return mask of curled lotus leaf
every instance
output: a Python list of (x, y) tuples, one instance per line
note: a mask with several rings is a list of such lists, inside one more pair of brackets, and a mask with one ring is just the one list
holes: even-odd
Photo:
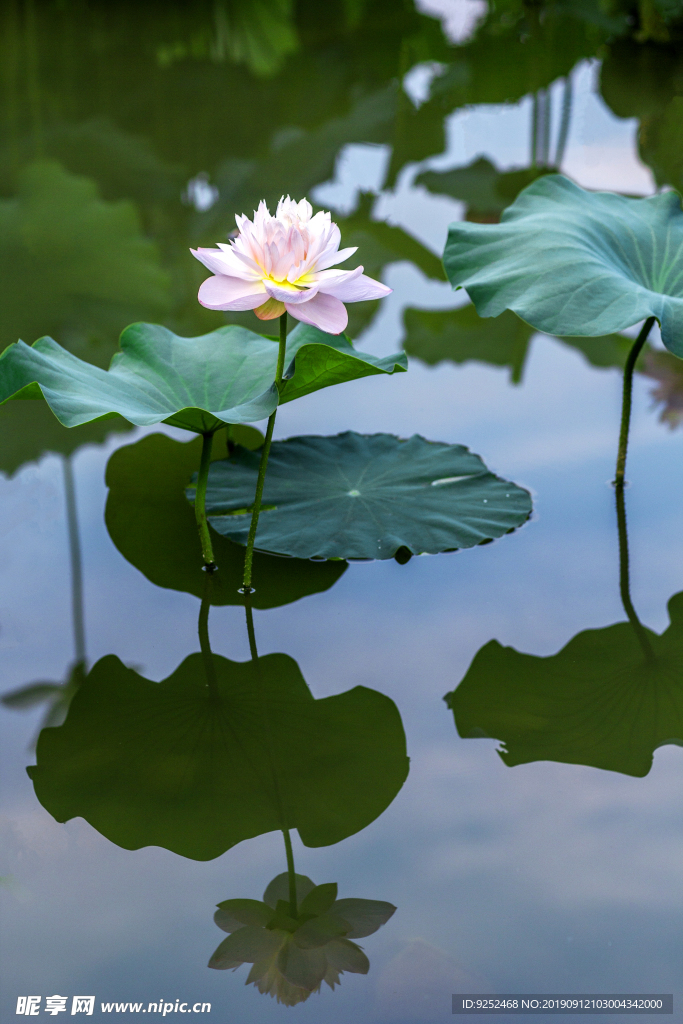
[[(304, 436), (274, 443), (271, 448), (256, 539), (258, 549), (299, 557), (387, 559), (406, 548), (408, 556), (470, 547), (497, 538), (524, 524), (532, 509), (529, 492), (492, 474), (478, 456), (462, 446), (431, 442), (417, 435), (405, 441), (389, 434), (362, 435), (350, 431), (333, 437)], [(209, 472), (207, 511), (211, 525), (218, 533), (242, 544), (246, 544), (259, 465), (259, 455), (237, 447), (231, 459), (214, 462)], [(194, 489), (188, 489), (188, 498), (194, 500)]]
[(148, 426), (162, 422), (198, 433), (212, 432), (228, 424), (250, 423), (266, 418), (281, 404), (328, 386), (374, 374), (389, 374), (408, 368), (405, 355), (381, 358), (357, 352), (344, 335), (332, 336), (302, 323), (287, 338), (285, 380), (279, 396), (274, 381), (279, 347), (270, 339), (232, 324), (197, 338), (182, 338), (160, 325), (139, 323), (129, 327), (121, 334), (120, 347), (107, 371), (81, 360), (49, 338), (41, 338), (30, 347), (21, 341), (8, 347), (0, 357), (0, 404), (11, 398), (45, 398), (58, 420), (65, 426), (72, 427), (117, 414), (135, 425)]
[(588, 192), (561, 175), (546, 175), (530, 185), (504, 213), (499, 224), (452, 223), (443, 257), (447, 275), (454, 288), (465, 288), (481, 316), (496, 317), (508, 308), (539, 331), (561, 336), (593, 337), (619, 332), (653, 315), (660, 322), (663, 342), (675, 355), (683, 357), (683, 213), (680, 194), (671, 191), (639, 200), (605, 192)]

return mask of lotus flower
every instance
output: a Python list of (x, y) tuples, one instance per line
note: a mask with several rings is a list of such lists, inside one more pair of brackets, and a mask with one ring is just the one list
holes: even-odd
[(288, 195), (278, 203), (276, 215), (271, 216), (265, 202), (261, 202), (252, 222), (245, 216), (237, 216), (238, 236), (228, 244), (218, 243), (218, 249), (202, 248), (190, 251), (215, 275), (202, 283), (198, 295), (199, 302), (209, 309), (239, 311), (253, 309), (261, 320), (273, 319), (287, 312), (297, 319), (332, 334), (339, 334), (347, 327), (348, 317), (344, 303), (381, 298), (392, 290), (363, 274), (363, 266), (347, 271), (330, 268), (344, 261), (356, 252), (356, 247), (339, 250), (341, 236), (338, 226), (332, 222), (330, 213), (321, 211), (313, 216), (311, 204), (305, 198), (296, 204)]
[(209, 967), (216, 969), (236, 969), (246, 962), (253, 964), (246, 981), (286, 1005), (292, 1006), (304, 1001), (314, 992), (319, 992), (323, 981), (333, 990), (344, 971), (366, 974), (369, 969), (369, 961), (360, 947), (349, 939), (370, 935), (392, 916), (396, 908), (387, 902), (357, 899), (336, 900), (337, 886), (334, 882), (317, 886), (306, 876), (296, 875), (299, 905), (297, 919), (291, 918), (288, 898), (288, 877), (286, 873), (274, 878), (265, 891), (263, 902), (249, 899), (233, 899), (219, 904), (214, 919), (217, 925), (230, 934), (218, 947), (209, 962)]

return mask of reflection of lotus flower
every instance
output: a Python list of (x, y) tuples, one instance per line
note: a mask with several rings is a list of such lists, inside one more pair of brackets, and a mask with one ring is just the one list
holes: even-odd
[(660, 385), (651, 392), (655, 402), (661, 402), (664, 406), (660, 414), (660, 421), (668, 423), (669, 427), (673, 429), (683, 422), (683, 361), (670, 353), (657, 350), (647, 352), (644, 358), (644, 364), (642, 372), (647, 376), (658, 381)]
[(319, 992), (323, 980), (333, 989), (344, 971), (366, 974), (369, 969), (369, 961), (360, 947), (350, 940), (372, 934), (393, 915), (396, 907), (386, 902), (357, 899), (336, 899), (337, 885), (333, 883), (316, 886), (305, 876), (297, 875), (298, 917), (290, 918), (287, 874), (281, 874), (271, 882), (264, 893), (264, 902), (247, 899), (228, 900), (220, 904), (214, 918), (219, 927), (230, 933), (213, 954), (208, 966), (217, 969), (236, 969), (245, 962), (253, 964), (246, 983), (252, 983), (262, 992), (276, 997), (278, 1001), (291, 1006), (306, 1000), (313, 992)]
[(287, 311), (295, 318), (329, 333), (340, 334), (349, 320), (343, 303), (381, 298), (392, 290), (364, 275), (362, 266), (350, 271), (328, 269), (352, 256), (356, 249), (350, 248), (339, 251), (340, 231), (328, 213), (321, 211), (312, 217), (312, 207), (305, 199), (297, 204), (288, 197), (280, 200), (275, 217), (271, 216), (265, 202), (261, 202), (252, 222), (245, 216), (237, 216), (238, 237), (229, 244), (219, 243), (219, 249), (200, 248), (191, 252), (215, 275), (202, 283), (198, 296), (200, 303), (210, 309), (235, 311), (253, 309), (261, 320), (273, 319)]

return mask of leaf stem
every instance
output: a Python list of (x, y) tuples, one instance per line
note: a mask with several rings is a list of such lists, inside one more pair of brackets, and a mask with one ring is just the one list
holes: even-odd
[(630, 594), (629, 556), (624, 484), (623, 480), (615, 485), (619, 546), (620, 586), (620, 593), (623, 606), (627, 616), (635, 632), (647, 663), (652, 664), (655, 658), (647, 630), (640, 621), (633, 606)]
[[(257, 528), (261, 505), (266, 471), (277, 410), (277, 407), (268, 419), (266, 434), (262, 449), (255, 495), (245, 557), (242, 592), (247, 594), (251, 592), (253, 554)], [(275, 381), (275, 385), (279, 393), (282, 382), (286, 345), (287, 321), (287, 312), (279, 317), (279, 347)]]
[(636, 362), (645, 343), (656, 318), (652, 316), (647, 319), (629, 353), (624, 368), (621, 421), (615, 479), (613, 483), (617, 486), (623, 486), (627, 453), (632, 401), (632, 388), (633, 374)]
[(210, 465), (213, 440), (213, 431), (202, 434), (203, 443), (195, 496), (195, 514), (205, 566), (204, 567), (207, 572), (213, 572), (217, 568), (214, 557), (205, 507), (205, 502), (208, 476)]
[(290, 915), (293, 919), (298, 919), (298, 911), (296, 889), (296, 880), (293, 853), (289, 829), (283, 829), (283, 834), (285, 845), (287, 862), (289, 889)]

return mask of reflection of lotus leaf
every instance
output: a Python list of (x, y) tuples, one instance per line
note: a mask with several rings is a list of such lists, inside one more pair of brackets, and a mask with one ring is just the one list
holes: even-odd
[(169, 279), (161, 269), (155, 245), (143, 237), (137, 213), (130, 201), (106, 202), (99, 198), (96, 183), (65, 171), (56, 161), (40, 160), (27, 165), (20, 174), (16, 198), (0, 200), (0, 260), (2, 287), (0, 310), (0, 348), (22, 336), (30, 338), (50, 330), (56, 333), (70, 328), (112, 343), (122, 328), (133, 319), (164, 314), (170, 308)]
[(58, 421), (43, 400), (27, 400), (7, 403), (0, 407), (0, 432), (2, 436), (2, 446), (0, 450), (0, 471), (11, 476), (26, 463), (37, 461), (45, 454), (52, 453), (68, 456), (87, 444), (103, 444), (113, 434), (125, 433), (132, 429), (130, 424), (119, 416), (103, 421), (96, 421), (69, 430)]
[(333, 844), (367, 826), (390, 804), (402, 786), (408, 771), (404, 734), (398, 710), (389, 698), (362, 685), (335, 696), (314, 700), (295, 662), (284, 654), (270, 654), (254, 662), (238, 663), (213, 655), (217, 684), (210, 690), (201, 656), (193, 653), (163, 683), (150, 682), (110, 655), (95, 664), (72, 702), (66, 721), (59, 729), (43, 729), (37, 745), (37, 765), (29, 770), (40, 802), (60, 822), (81, 815), (110, 840), (127, 850), (155, 844), (196, 860), (210, 860), (245, 839), (282, 828), (297, 828), (305, 846)]
[(446, 360), (458, 364), (474, 360), (496, 366), (509, 366), (513, 383), (520, 382), (534, 329), (510, 311), (506, 311), (496, 318), (481, 318), (472, 304), (452, 310), (439, 310), (405, 309), (404, 316), (406, 335), (404, 346), (406, 352), (432, 366)]
[[(202, 441), (198, 438), (184, 444), (161, 434), (151, 434), (114, 452), (107, 463), (106, 480), (109, 490), (105, 512), (105, 521), (111, 538), (124, 557), (156, 585), (204, 596), (205, 574), (199, 569), (200, 545), (194, 512), (185, 499), (183, 490), (199, 463)], [(275, 557), (256, 552), (254, 569), (258, 579), (258, 588), (252, 600), (256, 608), (274, 607), (329, 588), (346, 570), (346, 562), (315, 562)], [(210, 597), (212, 604), (238, 604), (243, 602), (238, 590), (243, 579), (244, 549), (214, 533), (212, 543), (220, 570), (212, 575)], [(249, 448), (258, 447), (262, 436), (253, 427), (233, 427), (236, 439)], [(214, 454), (218, 456), (222, 435), (217, 435)], [(253, 444), (244, 435), (248, 430), (253, 435)]]
[[(534, 330), (508, 309), (496, 317), (480, 317), (472, 303), (455, 309), (439, 310), (406, 309), (404, 313), (405, 336), (404, 347), (409, 356), (418, 358), (431, 366), (447, 360), (457, 364), (473, 361), (510, 368), (512, 383), (519, 383), (521, 379)], [(579, 352), (590, 365), (601, 368), (623, 368), (633, 343), (631, 339), (617, 333), (588, 339), (567, 337), (556, 339)], [(652, 350), (647, 345), (636, 363), (638, 371), (648, 373), (644, 368)], [(666, 353), (658, 353), (678, 364), (677, 360)]]
[[(180, 338), (162, 326), (136, 323), (124, 331), (120, 341), (121, 351), (115, 355), (108, 371), (84, 363), (48, 338), (39, 339), (31, 348), (21, 342), (8, 348), (0, 358), (0, 403), (12, 397), (45, 397), (59, 421), (71, 427), (117, 413), (138, 426), (163, 422), (195, 432), (216, 431), (228, 423), (249, 423), (268, 417), (279, 404), (274, 382), (278, 348), (269, 340), (237, 326), (228, 326), (197, 338)], [(286, 379), (279, 398), (280, 404), (327, 386), (370, 375), (406, 370), (405, 355), (380, 359), (355, 351), (345, 335), (332, 336), (303, 324), (288, 337)]]
[(396, 908), (387, 902), (349, 898), (338, 900), (336, 882), (317, 886), (306, 876), (296, 875), (298, 918), (289, 917), (290, 911), (287, 873), (274, 878), (264, 893), (263, 902), (247, 899), (234, 899), (221, 902), (214, 918), (217, 925), (229, 934), (212, 955), (209, 966), (215, 969), (235, 969), (246, 962), (254, 964), (246, 981), (288, 1005), (295, 1005), (319, 990), (323, 981), (333, 990), (344, 971), (366, 974), (369, 968), (369, 961), (360, 947), (350, 940), (372, 934), (392, 916)]
[(683, 745), (683, 592), (669, 601), (670, 627), (660, 636), (649, 634), (656, 662), (647, 665), (631, 624), (623, 623), (578, 634), (557, 654), (546, 658), (523, 654), (492, 641), (478, 652), (461, 684), (444, 698), (454, 713), (457, 730), (462, 737), (492, 736), (504, 742), (500, 757), (509, 766), (540, 760), (585, 764), (634, 776), (644, 776), (650, 771), (654, 749), (668, 743)]
[[(430, 442), (417, 435), (405, 441), (388, 434), (362, 435), (350, 431), (333, 437), (303, 436), (272, 444), (255, 544), (262, 549), (300, 557), (383, 559), (393, 557), (401, 547), (413, 554), (432, 553), (469, 547), (497, 538), (523, 524), (531, 513), (530, 493), (493, 475), (479, 457), (462, 446)], [(258, 455), (238, 448), (231, 459), (211, 464), (206, 503), (208, 518), (216, 531), (245, 544), (251, 518), (247, 510), (253, 500), (259, 463)], [(188, 489), (188, 497), (194, 501), (194, 489)]]
[(501, 172), (486, 157), (478, 157), (471, 164), (443, 172), (430, 170), (421, 173), (415, 180), (415, 185), (424, 185), (431, 193), (446, 194), (465, 203), (467, 209), (465, 219), (473, 221), (496, 222), (505, 208), (513, 202), (519, 192), (539, 177), (552, 172), (548, 167), (530, 167)]
[(679, 194), (670, 192), (643, 199), (631, 199), (609, 193), (589, 193), (560, 175), (548, 175), (530, 185), (504, 214), (499, 225), (452, 223), (444, 255), (444, 266), (454, 288), (465, 287), (481, 316), (495, 317), (508, 308), (539, 330), (556, 335), (591, 337), (620, 331), (654, 315), (660, 321), (664, 345), (683, 357), (683, 213)]

